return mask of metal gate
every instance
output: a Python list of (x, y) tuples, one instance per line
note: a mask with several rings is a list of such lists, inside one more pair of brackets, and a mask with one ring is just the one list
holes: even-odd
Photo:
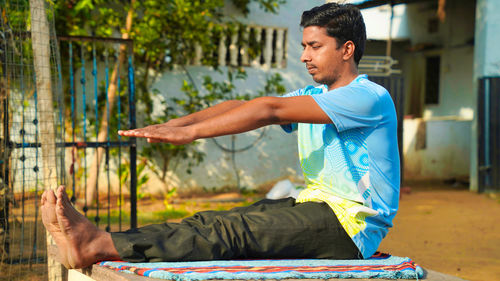
[(485, 77), (479, 79), (478, 106), (477, 112), (478, 130), (478, 192), (500, 192), (500, 77)]
[[(71, 163), (68, 169), (71, 185), (73, 203), (80, 199), (82, 210), (87, 217), (91, 212), (91, 219), (99, 226), (102, 215), (102, 205), (105, 209), (105, 229), (110, 232), (112, 222), (117, 220), (118, 226), (115, 230), (122, 231), (123, 209), (124, 202), (122, 189), (125, 182), (130, 188), (130, 228), (137, 228), (137, 209), (136, 142), (134, 138), (124, 140), (116, 134), (117, 130), (136, 127), (135, 104), (135, 94), (133, 58), (133, 41), (129, 39), (87, 37), (82, 36), (59, 36), (63, 78), (63, 85), (69, 106), (69, 120), (67, 138), (64, 146), (71, 149)], [(89, 162), (89, 150), (95, 156), (99, 148), (104, 150), (103, 168), (97, 169), (97, 179), (92, 187), (87, 184), (87, 179), (89, 175), (89, 165), (96, 165)], [(116, 183), (118, 196), (116, 203), (111, 202), (112, 182)], [(123, 165), (123, 148), (129, 148), (130, 160), (126, 166)], [(113, 83), (117, 86), (114, 102), (110, 100), (110, 90)], [(99, 195), (103, 190), (107, 194), (104, 205)], [(100, 130), (106, 130), (104, 139), (99, 140)], [(125, 50), (126, 55), (120, 60), (120, 48)], [(129, 181), (122, 178), (125, 173), (129, 175)], [(107, 122), (107, 129), (102, 126), (102, 121)], [(94, 198), (88, 198), (89, 193), (94, 194)], [(111, 81), (111, 76), (116, 75), (115, 81)], [(76, 187), (80, 185), (80, 193)], [(111, 170), (114, 162), (114, 172)]]
[[(86, 216), (107, 231), (122, 231), (122, 222), (130, 221), (130, 227), (137, 227), (136, 178), (136, 143), (134, 138), (123, 140), (115, 132), (120, 129), (136, 128), (133, 53), (132, 40), (80, 37), (61, 37), (58, 43), (51, 44), (51, 69), (55, 95), (54, 110), (57, 155), (54, 156), (58, 182), (66, 184), (72, 200)], [(29, 32), (21, 32), (1, 38), (0, 43), (0, 236), (0, 276), (8, 278), (21, 278), (23, 272), (40, 272), (41, 276), (45, 273), (47, 256), (44, 231), (39, 212), (40, 193), (46, 188), (43, 184), (40, 123), (47, 121), (40, 119), (40, 110), (38, 106)], [(87, 189), (86, 180), (91, 157), (99, 148), (103, 149), (103, 164), (95, 188), (97, 201), (86, 200)], [(121, 45), (126, 49), (124, 63), (117, 70), (117, 94), (113, 112), (108, 93), (110, 83), (110, 65), (116, 65)], [(103, 119), (108, 119), (107, 136), (103, 142), (97, 140)], [(123, 189), (129, 188), (129, 197), (125, 198)], [(124, 208), (130, 203), (128, 211)]]

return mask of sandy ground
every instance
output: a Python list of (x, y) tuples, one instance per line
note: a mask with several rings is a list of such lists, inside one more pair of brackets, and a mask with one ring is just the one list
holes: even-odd
[(413, 186), (410, 194), (403, 194), (400, 203), (400, 209), (394, 221), (394, 226), (380, 246), (380, 250), (395, 255), (411, 257), (415, 262), (426, 268), (474, 281), (485, 280), (500, 280), (500, 196), (473, 193), (463, 189), (453, 189), (442, 186)]
[[(500, 280), (500, 194), (479, 194), (469, 191), (465, 185), (454, 186), (434, 183), (410, 183), (404, 185), (400, 202), (400, 209), (394, 221), (394, 225), (378, 250), (395, 255), (409, 257), (425, 268), (473, 281), (491, 281)], [(213, 203), (209, 204), (197, 202), (191, 205), (191, 212), (203, 209), (230, 209), (231, 205)], [(231, 193), (216, 196), (211, 199), (225, 199), (238, 198), (238, 194)]]
[[(470, 192), (463, 186), (458, 188), (444, 185), (428, 184), (407, 184), (412, 190), (403, 187), (402, 197), (400, 201), (400, 209), (394, 221), (394, 225), (378, 250), (395, 255), (409, 257), (425, 268), (469, 280), (473, 281), (492, 280), (500, 280), (500, 194), (492, 195), (479, 194)], [(203, 198), (178, 199), (179, 203), (171, 204), (176, 211), (182, 209), (192, 213), (203, 210), (218, 210), (227, 209), (244, 204), (249, 204), (263, 195), (243, 197), (237, 193), (227, 193), (214, 196), (204, 194)], [(151, 212), (165, 209), (162, 200), (140, 200), (137, 207), (143, 212)], [(0, 268), (0, 272), (4, 269), (8, 269), (20, 280), (44, 280), (43, 273), (39, 274), (32, 268), (26, 271), (33, 273), (29, 276), (20, 273), (21, 268)], [(1, 272), (0, 280), (12, 280), (4, 276), (5, 272)], [(172, 218), (171, 222), (181, 220)], [(123, 208), (128, 209), (128, 205)]]

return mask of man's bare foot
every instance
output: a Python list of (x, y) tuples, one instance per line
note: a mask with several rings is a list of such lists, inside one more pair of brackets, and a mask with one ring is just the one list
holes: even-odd
[(66, 255), (66, 251), (67, 245), (66, 239), (59, 226), (58, 220), (57, 220), (55, 207), (56, 205), (56, 196), (52, 190), (47, 190), (42, 194), (41, 201), (41, 207), (42, 221), (45, 227), (49, 232), (54, 240), (58, 247), (58, 252), (56, 258), (57, 261), (61, 263), (66, 267), (70, 267)]
[(56, 191), (56, 199), (55, 211), (59, 227), (66, 240), (65, 248), (60, 250), (65, 250), (69, 268), (81, 268), (89, 266), (99, 261), (106, 260), (115, 260), (120, 258), (113, 244), (110, 234), (99, 229), (76, 210), (72, 205), (62, 185)]

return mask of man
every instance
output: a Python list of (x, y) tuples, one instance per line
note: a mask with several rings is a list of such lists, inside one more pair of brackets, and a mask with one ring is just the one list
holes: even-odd
[(62, 186), (54, 192), (48, 190), (42, 197), (43, 222), (59, 247), (61, 261), (68, 267), (84, 267), (101, 260), (120, 259), (130, 261), (179, 261), (246, 258), (310, 258), (355, 259), (371, 257), (386, 234), (398, 207), (399, 187), (399, 163), (396, 133), (396, 115), (392, 99), (385, 89), (367, 80), (366, 75), (358, 75), (357, 65), (363, 53), (366, 36), (364, 22), (358, 9), (352, 6), (329, 3), (303, 13), (301, 23), (303, 30), (303, 51), (301, 59), (319, 87), (308, 86), (282, 97), (262, 97), (249, 101), (228, 101), (196, 113), (161, 124), (118, 133), (123, 136), (147, 138), (149, 142), (167, 142), (181, 145), (198, 139), (245, 132), (267, 125), (279, 124), (288, 132), (298, 130), (299, 155), (307, 187), (296, 199), (264, 200), (247, 207), (236, 208), (230, 211), (201, 212), (176, 224), (172, 223), (153, 225), (120, 233), (108, 233), (98, 229), (73, 208)]

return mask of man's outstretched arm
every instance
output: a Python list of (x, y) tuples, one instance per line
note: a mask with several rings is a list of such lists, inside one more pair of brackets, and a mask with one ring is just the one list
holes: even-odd
[(332, 123), (328, 116), (310, 96), (299, 96), (286, 98), (276, 97), (265, 97), (257, 98), (235, 107), (225, 112), (183, 127), (172, 127), (164, 124), (148, 126), (144, 128), (118, 132), (123, 136), (148, 138), (149, 142), (166, 142), (174, 144), (184, 144), (189, 143), (197, 139), (215, 137), (225, 135), (242, 133), (268, 125), (273, 124), (285, 124), (294, 122), (303, 123)]
[(205, 120), (228, 111), (245, 103), (245, 101), (239, 100), (230, 100), (215, 105), (205, 109), (185, 116), (170, 120), (164, 124), (166, 124), (169, 126), (180, 127), (194, 124), (202, 120)]

